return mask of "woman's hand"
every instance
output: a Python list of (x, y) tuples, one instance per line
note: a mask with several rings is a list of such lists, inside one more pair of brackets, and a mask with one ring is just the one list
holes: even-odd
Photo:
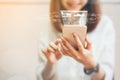
[(46, 50), (42, 50), (42, 51), (46, 57), (48, 61), (48, 63), (53, 64), (55, 64), (62, 56), (62, 51), (61, 53), (59, 46), (60, 48), (59, 44), (60, 46), (59, 39), (58, 39), (54, 42), (56, 43), (50, 42), (50, 43)]
[(93, 58), (92, 45), (90, 41), (86, 38), (86, 42), (87, 44), (85, 48), (83, 46), (77, 34), (75, 33), (73, 33), (73, 36), (77, 44), (78, 50), (77, 50), (72, 46), (71, 45), (64, 37), (61, 37), (61, 41), (62, 39), (61, 44), (61, 49), (64, 54), (65, 55), (69, 56), (73, 58), (79, 62), (83, 64), (86, 69), (94, 68), (97, 64)]

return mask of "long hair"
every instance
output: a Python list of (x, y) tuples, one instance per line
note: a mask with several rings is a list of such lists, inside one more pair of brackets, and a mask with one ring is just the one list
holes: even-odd
[[(87, 10), (88, 12), (87, 21), (87, 25), (86, 23), (87, 27), (87, 32), (92, 32), (97, 26), (101, 18), (101, 12), (99, 0), (88, 0), (87, 4), (81, 9), (83, 10)], [(62, 5), (61, 1), (59, 0), (51, 0), (50, 5), (50, 20), (52, 25), (57, 31), (62, 32), (61, 27), (63, 25), (62, 20), (60, 13), (60, 10), (65, 10), (65, 9)]]

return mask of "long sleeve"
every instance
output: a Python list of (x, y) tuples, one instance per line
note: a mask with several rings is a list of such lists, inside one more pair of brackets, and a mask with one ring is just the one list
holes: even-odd
[(112, 22), (108, 17), (107, 20), (105, 23), (105, 24), (104, 28), (102, 32), (103, 38), (102, 39), (104, 40), (102, 40), (104, 44), (103, 43), (102, 49), (100, 55), (101, 53), (101, 55), (98, 61), (99, 61), (101, 67), (105, 72), (105, 80), (113, 80), (115, 63), (114, 58), (115, 60), (115, 33), (114, 28)]
[(40, 32), (40, 37), (38, 43), (38, 55), (39, 65), (37, 69), (37, 80), (43, 80), (42, 76), (42, 72), (44, 68), (47, 61), (46, 57), (45, 56), (42, 52), (41, 49), (45, 49), (47, 45), (46, 43), (48, 42), (45, 40), (49, 39), (45, 36), (44, 37), (42, 32)]
[[(38, 80), (56, 80), (55, 70), (55, 66), (51, 66), (51, 65), (47, 63), (47, 60), (43, 53), (42, 54), (41, 50), (39, 50), (39, 63), (40, 61), (39, 68), (38, 72), (39, 70), (38, 75)], [(45, 44), (45, 41), (44, 43), (45, 39), (44, 39), (44, 42), (42, 39), (40, 42), (39, 48), (41, 49), (45, 49), (47, 46), (47, 44)], [(47, 43), (47, 40), (46, 42)]]
[(55, 70), (55, 66), (51, 66), (51, 65), (47, 63), (47, 60), (45, 56), (42, 52), (41, 49), (46, 49), (48, 47), (49, 43), (50, 42), (55, 40), (57, 36), (55, 36), (55, 35), (51, 30), (49, 25), (48, 27), (44, 28), (44, 30), (40, 32), (40, 36), (38, 46), (38, 53), (39, 65), (37, 71), (38, 69), (37, 74), (37, 76), (38, 80), (52, 80), (50, 79), (55, 80), (56, 80)]

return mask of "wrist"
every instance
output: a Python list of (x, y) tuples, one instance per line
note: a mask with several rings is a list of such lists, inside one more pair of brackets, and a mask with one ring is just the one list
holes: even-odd
[(90, 63), (85, 65), (84, 66), (85, 69), (91, 69), (96, 67), (97, 65), (98, 64), (94, 61)]
[(46, 65), (49, 66), (55, 66), (55, 63), (47, 62)]
[(95, 67), (87, 69), (84, 67), (84, 70), (85, 74), (93, 76), (91, 75), (93, 75), (99, 72), (100, 68), (99, 69), (99, 65), (98, 63)]

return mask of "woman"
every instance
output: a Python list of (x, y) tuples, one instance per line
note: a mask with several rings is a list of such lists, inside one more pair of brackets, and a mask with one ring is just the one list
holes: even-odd
[[(60, 12), (60, 10), (76, 10), (78, 11), (83, 10), (87, 10), (88, 12), (88, 21), (87, 25), (88, 31), (86, 41), (87, 44), (85, 48), (82, 46), (81, 42), (76, 33), (71, 34), (76, 42), (78, 47), (78, 50), (77, 50), (70, 45), (72, 44), (63, 37), (60, 37), (62, 33), (62, 30), (63, 24), (61, 19), (60, 16), (52, 16), (51, 19), (51, 24), (52, 24), (50, 28), (48, 27), (52, 31), (49, 30), (49, 35), (50, 36), (41, 38), (40, 45), (42, 48), (45, 44), (49, 45), (47, 48), (43, 49), (41, 54), (43, 53), (46, 57), (47, 60), (45, 65), (42, 71), (42, 76), (43, 80), (111, 80), (113, 79), (114, 69), (114, 57), (115, 53), (114, 50), (115, 34), (112, 22), (111, 21), (108, 17), (104, 16), (101, 15), (100, 5), (99, 4), (98, 0), (51, 0), (50, 9), (50, 15), (52, 15)], [(54, 41), (52, 40), (57, 40), (54, 42), (47, 43), (50, 41)], [(40, 57), (43, 58), (43, 57), (44, 56)]]

